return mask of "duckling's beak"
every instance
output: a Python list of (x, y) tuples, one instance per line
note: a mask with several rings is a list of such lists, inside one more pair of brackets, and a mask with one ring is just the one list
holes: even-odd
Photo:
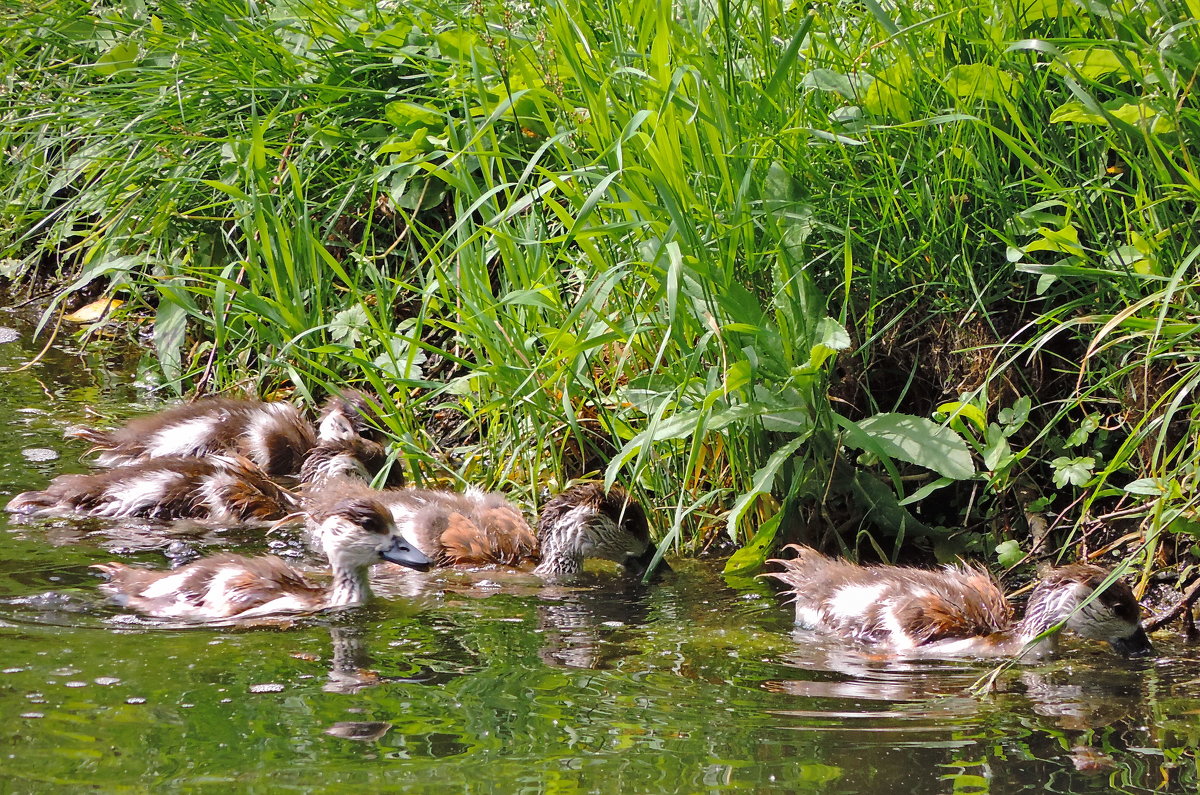
[(1144, 629), (1140, 625), (1133, 634), (1124, 638), (1114, 638), (1109, 641), (1116, 652), (1124, 656), (1131, 657), (1148, 655), (1153, 652), (1153, 648)]
[[(627, 572), (633, 577), (644, 580), (657, 553), (656, 547), (652, 544), (648, 544), (646, 550), (640, 555), (636, 557), (628, 557), (624, 564)], [(660, 559), (650, 575), (650, 579), (658, 579), (663, 573), (672, 571), (665, 559)]]
[(432, 565), (433, 561), (421, 551), (408, 543), (401, 536), (394, 536), (390, 545), (379, 553), (384, 560), (421, 571), (427, 571)]

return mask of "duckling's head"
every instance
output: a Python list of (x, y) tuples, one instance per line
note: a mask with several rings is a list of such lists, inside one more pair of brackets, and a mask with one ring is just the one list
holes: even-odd
[[(355, 435), (351, 435), (344, 438), (323, 441), (309, 451), (301, 468), (300, 477), (302, 483), (317, 485), (339, 477), (356, 479), (369, 483), (373, 478), (387, 463), (387, 455), (383, 446), (371, 440)], [(387, 486), (403, 486), (403, 477), (399, 466), (393, 465), (389, 471)]]
[[(587, 483), (573, 486), (550, 500), (544, 507), (538, 523), (538, 534), (542, 562), (535, 571), (541, 576), (559, 576), (578, 572), (585, 558), (597, 558), (610, 560), (623, 565), (630, 574), (640, 577), (645, 574), (657, 551), (650, 538), (647, 519), (643, 509), (619, 487), (615, 486), (606, 493), (600, 484)], [(669, 570), (664, 561), (660, 561), (658, 570)]]
[(316, 526), (316, 533), (334, 570), (359, 569), (384, 560), (419, 570), (426, 570), (433, 564), (430, 558), (406, 541), (396, 528), (390, 512), (375, 498), (358, 497), (338, 501), (311, 517)]
[(1030, 595), (1024, 622), (1039, 632), (1066, 619), (1065, 627), (1084, 637), (1108, 641), (1118, 653), (1128, 656), (1149, 655), (1154, 649), (1140, 623), (1140, 607), (1130, 588), (1119, 580), (1111, 583), (1091, 601), (1080, 607), (1108, 578), (1109, 572), (1100, 567), (1088, 564), (1072, 564), (1065, 567), (1050, 570)]
[(345, 390), (340, 393), (331, 395), (324, 404), (318, 424), (318, 442), (325, 442), (356, 437), (363, 437), (379, 443), (385, 439), (378, 429), (379, 423), (379, 415), (376, 407), (377, 403), (364, 393), (357, 390)]

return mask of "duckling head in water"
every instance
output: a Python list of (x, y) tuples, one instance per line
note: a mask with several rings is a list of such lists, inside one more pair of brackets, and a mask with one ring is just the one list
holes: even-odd
[[(538, 524), (538, 537), (541, 561), (534, 571), (543, 578), (554, 579), (579, 573), (586, 558), (606, 559), (623, 565), (632, 576), (644, 576), (658, 551), (651, 540), (646, 516), (640, 504), (630, 498), (622, 488), (615, 486), (607, 492), (598, 483), (586, 483), (574, 486), (555, 496), (543, 508)], [(657, 571), (670, 570), (665, 561), (660, 560)]]
[[(1077, 563), (1048, 571), (1036, 586), (1029, 599), (1024, 617), (1017, 628), (1017, 636), (1030, 639), (1063, 622), (1063, 628), (1086, 638), (1106, 641), (1119, 653), (1126, 656), (1140, 656), (1152, 653), (1153, 648), (1140, 622), (1141, 608), (1128, 585), (1117, 579), (1091, 598), (1104, 584), (1110, 572), (1095, 565)], [(1058, 632), (1043, 641), (1046, 650), (1053, 650)]]

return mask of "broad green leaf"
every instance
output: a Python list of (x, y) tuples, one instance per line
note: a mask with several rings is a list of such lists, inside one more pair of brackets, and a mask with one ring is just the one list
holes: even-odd
[(1010, 568), (1018, 564), (1023, 560), (1025, 556), (1019, 544), (1016, 540), (1008, 540), (996, 546), (995, 550), (999, 564), (1006, 568)]
[(983, 452), (984, 466), (990, 471), (995, 471), (1010, 460), (1012, 456), (1011, 448), (1004, 433), (998, 424), (990, 424), (986, 434), (986, 444)]
[(369, 326), (369, 319), (365, 309), (360, 303), (356, 303), (351, 306), (336, 313), (329, 325), (329, 335), (335, 341), (352, 346), (356, 344), (362, 336), (363, 330)]
[(1131, 482), (1124, 487), (1124, 491), (1131, 494), (1146, 496), (1162, 496), (1168, 494), (1168, 489), (1159, 478), (1143, 478)]
[(1084, 251), (1080, 241), (1078, 228), (1071, 224), (1067, 224), (1059, 229), (1044, 227), (1037, 229), (1041, 237), (1021, 247), (1022, 251), (1026, 253), (1034, 251), (1049, 251), (1067, 254), (1078, 257), (1083, 256)]
[(444, 115), (439, 112), (421, 104), (409, 101), (394, 101), (387, 104), (384, 109), (386, 118), (390, 123), (406, 132), (413, 132), (421, 128), (438, 127), (444, 125)]
[[(1174, 132), (1177, 126), (1169, 117), (1162, 115), (1154, 108), (1147, 103), (1127, 103), (1106, 109), (1110, 116), (1154, 134), (1164, 134)], [(1093, 124), (1103, 126), (1109, 126), (1109, 119), (1103, 114), (1090, 109), (1080, 102), (1068, 102), (1055, 109), (1051, 114), (1049, 121), (1055, 123)]]
[[(885, 453), (891, 457), (926, 467), (946, 477), (958, 480), (973, 477), (975, 471), (970, 452), (961, 436), (950, 429), (924, 418), (898, 413), (883, 413), (855, 422), (859, 430), (873, 439)], [(854, 440), (847, 438), (847, 443), (855, 447)]]
[(981, 431), (986, 430), (987, 422), (985, 413), (979, 408), (973, 404), (957, 401), (940, 404), (936, 409), (937, 413), (946, 415), (952, 420), (956, 415), (970, 421)]
[(999, 102), (1004, 99), (1011, 97), (1016, 81), (1014, 77), (1001, 69), (987, 64), (962, 64), (953, 67), (942, 81), (945, 89), (959, 100)]
[(868, 520), (884, 531), (895, 537), (912, 536), (931, 538), (946, 537), (947, 532), (926, 525), (913, 516), (897, 499), (895, 494), (887, 484), (868, 472), (858, 471), (851, 482), (851, 488), (857, 504)]
[(99, 57), (93, 67), (96, 72), (103, 76), (110, 76), (127, 69), (132, 68), (137, 58), (139, 50), (136, 43), (128, 41), (113, 46)]
[(1064, 447), (1069, 448), (1078, 446), (1084, 444), (1099, 427), (1100, 414), (1096, 413), (1087, 415), (1079, 426), (1069, 435), (1064, 444)]
[(765, 561), (771, 549), (783, 515), (781, 510), (763, 523), (750, 541), (731, 555), (723, 570), (723, 574), (728, 575), (748, 574), (760, 568)]
[(1062, 488), (1068, 484), (1076, 486), (1083, 486), (1090, 480), (1095, 464), (1095, 459), (1091, 457), (1080, 457), (1072, 459), (1067, 457), (1058, 457), (1051, 462), (1053, 469), (1053, 481), (1058, 488)]
[[(1054, 63), (1054, 70), (1060, 73), (1073, 71), (1088, 80), (1095, 80), (1108, 74), (1117, 73), (1125, 74), (1127, 69), (1115, 52), (1105, 47), (1092, 46), (1084, 49), (1071, 50), (1062, 54), (1061, 59)], [(1126, 56), (1140, 76), (1145, 69), (1136, 57), (1131, 54)]]
[(182, 351), (186, 337), (187, 308), (169, 297), (164, 293), (160, 297), (154, 324), (154, 347), (164, 376), (168, 384), (178, 395), (181, 391)]
[(854, 100), (854, 91), (849, 78), (845, 75), (830, 69), (818, 68), (806, 74), (801, 81), (801, 85), (806, 88), (835, 92), (847, 99)]
[(912, 117), (912, 102), (905, 93), (903, 84), (894, 84), (881, 77), (874, 80), (867, 89), (861, 101), (862, 108), (877, 116), (891, 116), (901, 121), (910, 121)]

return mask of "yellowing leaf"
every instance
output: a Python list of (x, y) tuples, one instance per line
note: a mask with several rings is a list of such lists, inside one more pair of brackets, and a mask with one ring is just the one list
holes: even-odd
[(912, 117), (912, 103), (906, 95), (907, 85), (912, 72), (911, 67), (903, 64), (899, 64), (885, 70), (873, 80), (864, 95), (861, 104), (866, 111), (876, 115), (889, 115), (901, 121), (910, 121)]
[(987, 64), (964, 64), (953, 67), (943, 80), (943, 85), (946, 90), (960, 100), (978, 100), (998, 102), (1012, 94), (1015, 80), (1011, 74)]
[(97, 321), (107, 316), (124, 303), (121, 299), (106, 298), (95, 301), (84, 306), (72, 313), (65, 316), (65, 320), (78, 323), (88, 323)]
[[(1062, 62), (1055, 62), (1053, 69), (1061, 74), (1073, 70), (1086, 79), (1094, 80), (1111, 73), (1126, 73), (1126, 68), (1116, 53), (1109, 49), (1100, 47), (1091, 47), (1084, 49), (1078, 49), (1063, 53)], [(1136, 70), (1141, 62), (1135, 57), (1130, 56), (1129, 60)]]
[(133, 66), (139, 53), (138, 46), (135, 42), (124, 42), (115, 45), (99, 57), (93, 67), (98, 74), (105, 76), (110, 76)]
[(982, 410), (973, 404), (957, 401), (940, 404), (935, 411), (941, 414), (957, 416), (970, 421), (981, 431), (985, 431), (987, 426), (986, 416)]
[[(1177, 127), (1171, 119), (1161, 115), (1153, 108), (1146, 103), (1127, 103), (1117, 107), (1106, 109), (1108, 114), (1119, 120), (1143, 129), (1147, 129), (1153, 134), (1161, 134), (1173, 132)], [(1110, 122), (1105, 115), (1088, 109), (1081, 102), (1069, 102), (1055, 109), (1050, 116), (1050, 123), (1062, 123), (1067, 122), (1108, 126)]]

